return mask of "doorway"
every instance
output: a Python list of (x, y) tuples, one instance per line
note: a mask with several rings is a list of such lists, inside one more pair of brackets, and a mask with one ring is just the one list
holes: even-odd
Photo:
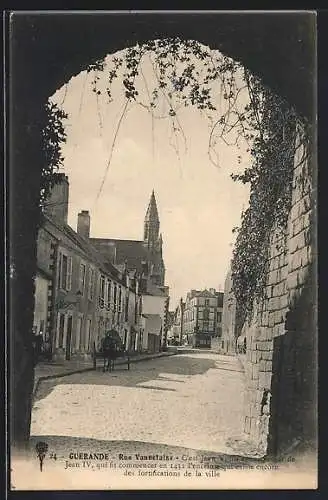
[(66, 344), (66, 354), (65, 358), (66, 360), (70, 360), (71, 358), (71, 351), (72, 331), (72, 320), (73, 320), (72, 316), (68, 316), (67, 321), (67, 325)]

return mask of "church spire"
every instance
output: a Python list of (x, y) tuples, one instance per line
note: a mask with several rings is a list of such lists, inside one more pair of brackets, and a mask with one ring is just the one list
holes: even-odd
[(144, 227), (144, 241), (148, 247), (154, 247), (158, 239), (159, 233), (159, 219), (157, 207), (154, 190), (153, 189), (150, 199), (145, 218)]
[(145, 221), (152, 222), (159, 222), (159, 218), (158, 213), (156, 201), (154, 190), (152, 190), (152, 191), (149, 203), (146, 214)]

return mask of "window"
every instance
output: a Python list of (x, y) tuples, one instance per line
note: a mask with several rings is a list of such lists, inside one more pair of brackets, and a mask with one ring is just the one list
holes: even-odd
[(88, 299), (91, 300), (93, 299), (94, 288), (94, 284), (95, 270), (92, 268), (90, 268), (89, 271), (89, 276), (88, 293)]
[(90, 318), (88, 318), (86, 322), (86, 344), (87, 351), (90, 351), (91, 347), (91, 336), (92, 328), (91, 330), (92, 324), (92, 322)]
[(221, 312), (217, 312), (217, 322), (220, 323), (222, 322), (222, 314)]
[(118, 306), (119, 313), (120, 312), (122, 311), (122, 289), (120, 285), (119, 290)]
[(61, 254), (60, 265), (60, 271), (59, 284), (60, 288), (65, 289), (66, 291), (67, 283), (67, 275), (68, 261), (68, 257), (65, 255)]
[(116, 312), (117, 308), (117, 285), (115, 282), (114, 287), (114, 294), (113, 298), (114, 304), (114, 312)]
[(209, 299), (205, 299), (205, 306), (208, 307), (209, 305)]
[(209, 318), (209, 311), (208, 309), (204, 309), (203, 314), (203, 316), (204, 320), (208, 320)]
[(59, 288), (60, 288), (67, 291), (71, 290), (72, 270), (72, 257), (65, 255), (67, 254), (60, 253), (59, 266)]
[(128, 317), (129, 305), (129, 296), (127, 293), (125, 304), (125, 321), (128, 321)]
[(106, 309), (109, 310), (110, 310), (111, 294), (111, 281), (108, 279), (106, 279), (105, 294), (105, 299)]
[(105, 278), (106, 277), (102, 276), (100, 278), (100, 287), (99, 304), (102, 309), (104, 307), (105, 299)]
[(83, 324), (83, 316), (79, 316), (77, 320), (76, 337), (76, 350), (81, 350), (83, 347), (83, 332), (82, 328)]
[(80, 265), (79, 284), (79, 291), (80, 291), (83, 296), (84, 294), (85, 284), (86, 270), (86, 266), (85, 264), (81, 262)]
[(110, 279), (108, 282), (108, 301), (110, 304), (111, 300), (112, 286), (112, 283)]
[(138, 321), (138, 315), (141, 315), (142, 311), (142, 304), (141, 299), (138, 299), (138, 296), (135, 296), (135, 323), (139, 322)]

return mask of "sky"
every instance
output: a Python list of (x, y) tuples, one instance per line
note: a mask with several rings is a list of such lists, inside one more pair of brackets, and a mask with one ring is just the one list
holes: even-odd
[[(175, 140), (170, 119), (153, 119), (147, 110), (135, 104), (130, 107), (120, 126), (113, 149), (113, 141), (124, 103), (118, 83), (113, 86), (113, 101), (108, 104), (106, 94), (98, 96), (92, 91), (92, 73), (82, 72), (57, 91), (51, 99), (66, 111), (69, 116), (65, 123), (67, 142), (63, 146), (64, 166), (61, 170), (68, 175), (70, 184), (68, 224), (75, 230), (79, 210), (89, 210), (91, 218), (91, 237), (131, 239), (141, 240), (143, 236), (143, 224), (152, 189), (154, 189), (160, 218), (160, 230), (163, 236), (163, 253), (166, 270), (166, 283), (170, 288), (170, 310), (175, 307), (180, 297), (184, 298), (190, 289), (216, 288), (223, 291), (225, 277), (231, 260), (234, 238), (231, 230), (240, 224), (241, 211), (248, 206), (249, 188), (229, 178), (231, 173), (235, 173), (249, 165), (250, 159), (245, 147), (240, 150), (220, 142), (216, 148), (220, 161), (219, 167), (212, 164), (208, 158), (209, 123), (197, 110), (187, 107), (179, 111), (179, 118), (186, 140), (179, 136), (178, 148), (171, 145)], [(143, 70), (147, 82), (152, 82), (151, 68), (145, 63)], [(97, 195), (110, 158), (110, 163), (101, 194)], [(105, 86), (105, 76), (99, 72), (99, 89)], [(236, 161), (239, 154), (242, 158), (241, 165)], [(221, 101), (218, 89), (218, 106)]]

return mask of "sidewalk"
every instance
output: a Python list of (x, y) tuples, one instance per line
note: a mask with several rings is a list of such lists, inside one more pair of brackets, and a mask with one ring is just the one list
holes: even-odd
[[(35, 394), (38, 388), (39, 384), (42, 380), (46, 380), (54, 378), (58, 378), (73, 374), (86, 372), (94, 370), (93, 361), (92, 359), (88, 360), (72, 360), (68, 361), (64, 360), (50, 361), (49, 362), (43, 361), (38, 363), (35, 368), (33, 395)], [(165, 352), (145, 354), (139, 354), (130, 357), (130, 364), (133, 363), (152, 359), (174, 355), (177, 352), (172, 351), (170, 352)], [(120, 365), (127, 364), (127, 359), (118, 359), (115, 363), (115, 365)], [(98, 361), (97, 366), (98, 370), (100, 365)]]
[(246, 362), (247, 364), (246, 358), (246, 354), (237, 354), (237, 356), (244, 372), (246, 371)]

